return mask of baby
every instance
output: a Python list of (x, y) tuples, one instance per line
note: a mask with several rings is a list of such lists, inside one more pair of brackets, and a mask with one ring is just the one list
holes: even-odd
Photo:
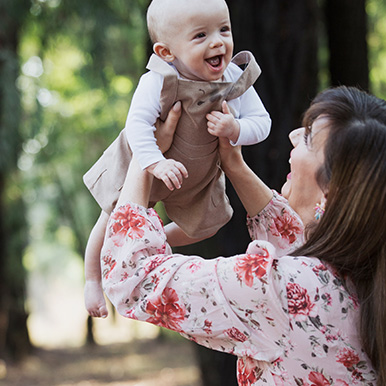
[[(125, 129), (84, 177), (84, 181), (101, 207), (102, 212), (90, 235), (85, 254), (85, 303), (90, 316), (108, 316), (100, 281), (100, 253), (109, 214), (117, 201), (133, 153), (141, 166), (155, 176), (150, 197), (150, 206), (161, 200), (169, 217), (173, 222), (166, 226), (167, 241), (173, 246), (190, 244), (214, 235), (231, 217), (233, 212), (225, 192), (225, 178), (221, 169), (217, 150), (219, 137), (226, 137), (234, 145), (251, 145), (262, 141), (269, 135), (271, 122), (270, 117), (252, 86), (260, 74), (260, 70), (251, 53), (244, 51), (233, 57), (233, 42), (228, 8), (224, 0), (153, 0), (148, 9), (147, 21), (154, 52), (147, 66), (150, 71), (142, 76), (133, 97), (127, 119)], [(164, 155), (158, 147), (154, 135), (156, 119), (164, 120), (176, 101), (181, 101), (182, 112), (171, 147)]]

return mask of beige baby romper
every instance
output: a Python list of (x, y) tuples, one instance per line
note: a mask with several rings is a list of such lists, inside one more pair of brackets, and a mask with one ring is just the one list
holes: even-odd
[[(164, 77), (160, 100), (161, 110), (160, 120), (165, 120), (169, 111), (176, 101), (182, 101), (182, 112), (171, 148), (163, 156), (182, 162), (188, 171), (189, 177), (183, 181), (181, 189), (170, 191), (161, 180), (154, 179), (150, 197), (150, 206), (154, 206), (158, 201), (162, 201), (168, 216), (189, 236), (193, 238), (209, 237), (229, 221), (233, 212), (225, 192), (225, 177), (220, 167), (220, 160), (218, 150), (218, 138), (208, 133), (206, 114), (214, 110), (221, 111), (221, 105), (224, 100), (232, 100), (242, 95), (256, 80), (261, 72), (252, 54), (246, 50), (236, 55), (231, 61), (241, 67), (246, 66), (238, 80), (234, 82), (214, 82), (194, 81), (178, 78), (177, 72), (167, 63), (155, 55), (152, 55), (146, 68), (159, 73)], [(108, 213), (112, 211), (119, 196), (131, 158), (131, 152), (123, 129), (118, 137), (84, 176), (84, 182), (102, 209)]]

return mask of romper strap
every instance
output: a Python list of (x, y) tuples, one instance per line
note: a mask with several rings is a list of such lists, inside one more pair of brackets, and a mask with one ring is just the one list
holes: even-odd
[(252, 53), (248, 51), (240, 51), (232, 60), (232, 62), (240, 67), (246, 66), (242, 73), (237, 81), (235, 81), (227, 96), (226, 100), (231, 100), (240, 97), (247, 89), (253, 85), (261, 74), (261, 70), (254, 57)]
[(176, 100), (178, 88), (178, 76), (176, 70), (172, 66), (156, 55), (152, 54), (147, 64), (146, 68), (162, 75), (164, 79), (163, 81), (163, 85), (160, 96), (160, 101), (161, 109), (160, 118), (163, 122), (166, 118), (168, 113)]

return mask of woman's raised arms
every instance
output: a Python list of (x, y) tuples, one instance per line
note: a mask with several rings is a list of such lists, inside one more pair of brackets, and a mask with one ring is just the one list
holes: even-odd
[(230, 144), (228, 139), (220, 138), (219, 147), (222, 168), (231, 182), (247, 213), (252, 217), (258, 214), (269, 202), (273, 196), (271, 189), (254, 173), (246, 163), (243, 158), (240, 145), (235, 147)]

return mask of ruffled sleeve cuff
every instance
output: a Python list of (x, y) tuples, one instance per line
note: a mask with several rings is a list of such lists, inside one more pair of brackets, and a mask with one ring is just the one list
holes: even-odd
[(273, 192), (273, 198), (260, 213), (253, 217), (247, 217), (247, 227), (252, 240), (266, 240), (272, 243), (275, 247), (278, 256), (282, 256), (294, 250), (303, 244), (304, 240), (304, 226), (299, 216), (289, 205), (287, 200), (274, 190)]

